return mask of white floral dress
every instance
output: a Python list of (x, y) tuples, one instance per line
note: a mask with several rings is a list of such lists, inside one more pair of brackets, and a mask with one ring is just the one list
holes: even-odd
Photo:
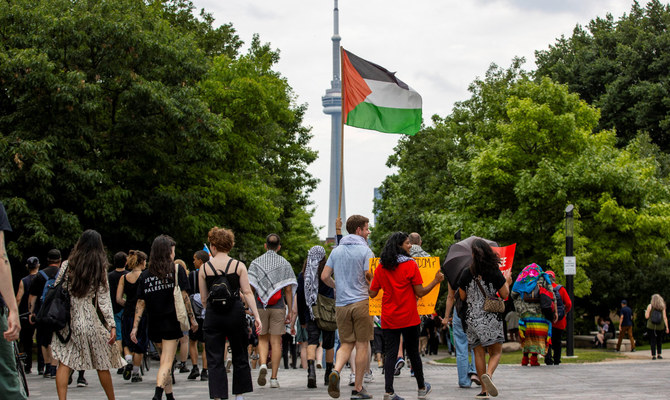
[[(97, 289), (97, 293), (92, 289), (84, 298), (77, 298), (72, 295), (70, 300), (71, 308), (71, 320), (70, 325), (59, 332), (63, 337), (67, 337), (68, 329), (71, 329), (71, 337), (67, 343), (62, 343), (54, 333), (52, 341), (52, 350), (54, 358), (74, 370), (108, 370), (122, 368), (126, 363), (115, 345), (107, 344), (110, 337), (110, 331), (105, 327), (100, 319), (96, 310), (95, 299), (97, 294), (98, 306), (109, 328), (115, 327), (108, 282), (106, 280), (104, 285)], [(60, 269), (56, 279), (56, 283), (63, 279), (63, 275), (67, 268), (67, 260)]]

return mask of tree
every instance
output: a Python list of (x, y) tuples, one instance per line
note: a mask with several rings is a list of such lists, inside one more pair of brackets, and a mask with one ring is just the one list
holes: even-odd
[(546, 50), (536, 51), (538, 76), (546, 76), (558, 82), (567, 84), (571, 92), (578, 93), (582, 99), (601, 109), (602, 113), (598, 129), (615, 129), (622, 146), (633, 140), (640, 131), (648, 133), (654, 143), (667, 153), (670, 148), (670, 92), (667, 84), (670, 70), (670, 7), (657, 0), (652, 0), (643, 9), (636, 0), (629, 14), (622, 16), (616, 23), (611, 15), (592, 20), (585, 29), (578, 24), (569, 38), (562, 37)]
[[(187, 254), (202, 247), (208, 229), (215, 225), (230, 227), (239, 234), (235, 251), (251, 256), (260, 252), (267, 229), (281, 234), (315, 232), (308, 218), (306, 197), (316, 181), (302, 170), (316, 156), (307, 146), (310, 131), (302, 125), (302, 106), (293, 106), (290, 86), (271, 68), (277, 59), (265, 55), (257, 43), (250, 52), (258, 57), (237, 55), (241, 42), (230, 24), (213, 29), (211, 16), (203, 11), (200, 19), (195, 18), (191, 1), (157, 1), (123, 0), (113, 1), (4, 1), (0, 7), (0, 193), (16, 229), (16, 240), (9, 243), (12, 256), (19, 258), (42, 253), (50, 247), (71, 248), (83, 228), (98, 228), (109, 251), (133, 248), (148, 249), (152, 239), (161, 232), (173, 235), (178, 243), (178, 251)], [(253, 82), (256, 87), (271, 83), (272, 96), (260, 97), (223, 87), (222, 99), (207, 92), (207, 82), (212, 82), (216, 73), (236, 75), (241, 64), (258, 74), (238, 79), (250, 82), (267, 74), (277, 81)], [(262, 125), (251, 107), (262, 104), (272, 109), (273, 122)], [(258, 141), (266, 133), (262, 129), (275, 133), (278, 147), (263, 148)], [(212, 109), (211, 99), (217, 99), (216, 107), (234, 109), (234, 118)], [(256, 125), (242, 129), (235, 121), (256, 120)], [(240, 154), (245, 142), (255, 150)], [(273, 174), (266, 169), (271, 165), (282, 170)], [(231, 61), (223, 67), (220, 59)]]
[[(562, 258), (564, 251), (563, 210), (567, 204), (574, 204), (577, 210), (575, 253), (579, 261), (575, 295), (582, 297), (594, 294), (586, 300), (592, 310), (603, 304), (615, 304), (624, 294), (630, 299), (645, 295), (642, 281), (630, 278), (644, 273), (647, 279), (661, 278), (668, 273), (652, 269), (659, 256), (666, 256), (670, 225), (669, 193), (666, 183), (658, 177), (658, 163), (648, 137), (638, 136), (624, 149), (616, 148), (616, 137), (613, 131), (595, 131), (599, 118), (599, 111), (582, 100), (565, 86), (544, 78), (535, 82), (519, 69), (521, 60), (516, 60), (511, 68), (504, 71), (492, 65), (484, 81), (478, 80), (471, 85), (472, 98), (456, 105), (451, 115), (443, 119), (434, 117), (435, 127), (402, 140), (389, 163), (399, 166), (399, 172), (385, 180), (382, 187), (383, 199), (375, 205), (381, 215), (374, 231), (376, 243), (380, 243), (390, 230), (418, 229), (439, 254), (445, 254), (456, 230), (463, 229), (465, 236), (476, 235), (495, 240), (502, 245), (517, 243), (515, 270), (531, 262), (554, 269), (562, 280)], [(408, 226), (407, 220), (395, 215), (410, 208), (416, 224)]]

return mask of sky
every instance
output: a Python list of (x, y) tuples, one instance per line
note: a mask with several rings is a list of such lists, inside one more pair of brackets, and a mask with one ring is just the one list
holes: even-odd
[[(515, 56), (525, 57), (527, 70), (535, 70), (534, 51), (546, 49), (562, 35), (570, 36), (577, 23), (585, 27), (594, 18), (612, 14), (615, 20), (631, 10), (632, 0), (413, 0), (339, 0), (339, 32), (342, 46), (355, 54), (390, 70), (422, 96), (424, 125), (431, 126), (431, 115), (447, 116), (451, 113), (454, 103), (469, 98), (468, 86), (475, 79), (483, 76), (492, 63), (507, 68)], [(296, 104), (308, 104), (303, 124), (312, 128), (310, 147), (318, 152), (318, 158), (307, 170), (320, 181), (311, 198), (314, 210), (313, 222), (323, 240), (327, 234), (328, 218), (331, 122), (329, 116), (323, 113), (321, 100), (332, 79), (333, 0), (192, 0), (198, 11), (203, 8), (215, 17), (215, 25), (231, 23), (245, 44), (241, 52), (245, 52), (253, 34), (259, 34), (261, 41), (280, 51), (280, 60), (275, 69), (283, 75), (293, 89)], [(397, 172), (386, 165), (387, 159), (392, 154), (400, 136), (344, 126), (344, 184), (347, 215), (359, 214), (369, 217), (373, 224), (373, 192), (387, 176)]]

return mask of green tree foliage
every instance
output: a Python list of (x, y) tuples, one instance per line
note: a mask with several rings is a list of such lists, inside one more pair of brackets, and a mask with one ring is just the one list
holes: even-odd
[[(306, 246), (317, 239), (308, 217), (306, 196), (316, 183), (303, 169), (316, 155), (306, 147), (311, 134), (302, 124), (303, 106), (294, 106), (290, 85), (272, 69), (279, 56), (255, 40), (248, 56), (237, 56), (241, 42), (230, 24), (214, 29), (212, 17), (203, 11), (197, 19), (190, 1), (91, 0), (78, 2), (65, 0), (0, 2), (0, 197), (5, 202), (16, 233), (9, 250), (14, 257), (23, 258), (51, 247), (69, 250), (83, 228), (99, 229), (109, 250), (139, 248), (147, 250), (154, 236), (164, 232), (174, 236), (184, 257), (201, 247), (209, 228), (215, 225), (230, 227), (238, 234), (236, 250), (250, 258), (262, 252), (263, 239), (270, 230), (289, 237), (296, 231)], [(238, 82), (260, 89), (252, 93), (222, 83), (215, 94), (209, 88), (225, 75), (230, 83)], [(263, 145), (272, 133), (273, 146)]]
[(602, 117), (597, 129), (615, 129), (623, 145), (634, 139), (639, 131), (647, 132), (654, 143), (667, 152), (670, 148), (670, 96), (668, 83), (670, 67), (670, 7), (657, 0), (652, 0), (643, 9), (636, 0), (628, 14), (615, 21), (611, 15), (593, 20), (586, 27), (576, 26), (571, 37), (562, 37), (546, 50), (536, 52), (539, 76), (547, 76), (556, 81), (567, 84), (571, 92), (578, 93), (582, 99), (602, 110)]
[(426, 248), (444, 257), (456, 231), (462, 228), (464, 237), (475, 235), (495, 240), (501, 245), (517, 243), (514, 272), (531, 262), (553, 268), (562, 280), (562, 258), (564, 254), (564, 210), (567, 204), (574, 204), (577, 210), (575, 252), (578, 260), (578, 272), (575, 281), (577, 296), (593, 295), (591, 305), (614, 304), (625, 294), (629, 298), (646, 295), (641, 281), (659, 278), (667, 282), (666, 273), (652, 269), (659, 256), (667, 256), (670, 224), (670, 209), (667, 185), (657, 177), (659, 165), (654, 155), (654, 145), (642, 135), (622, 149), (616, 147), (616, 137), (613, 131), (595, 131), (599, 118), (599, 111), (568, 91), (567, 86), (554, 83), (548, 77), (535, 82), (520, 70), (521, 60), (516, 60), (510, 69), (504, 70), (491, 66), (484, 80), (476, 80), (471, 86), (472, 97), (456, 105), (451, 115), (444, 118), (433, 117), (434, 127), (426, 129), (416, 136), (403, 138), (389, 160), (389, 165), (398, 167), (399, 172), (387, 178), (382, 185), (383, 198), (374, 206), (381, 214), (373, 232), (375, 244), (379, 246), (391, 232), (397, 230), (418, 231), (423, 235)]

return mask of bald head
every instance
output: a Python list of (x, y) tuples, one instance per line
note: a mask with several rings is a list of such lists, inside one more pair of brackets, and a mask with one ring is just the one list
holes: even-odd
[(421, 237), (418, 233), (414, 232), (412, 233), (410, 233), (408, 237), (409, 239), (410, 244), (415, 245), (421, 245), (422, 243)]

